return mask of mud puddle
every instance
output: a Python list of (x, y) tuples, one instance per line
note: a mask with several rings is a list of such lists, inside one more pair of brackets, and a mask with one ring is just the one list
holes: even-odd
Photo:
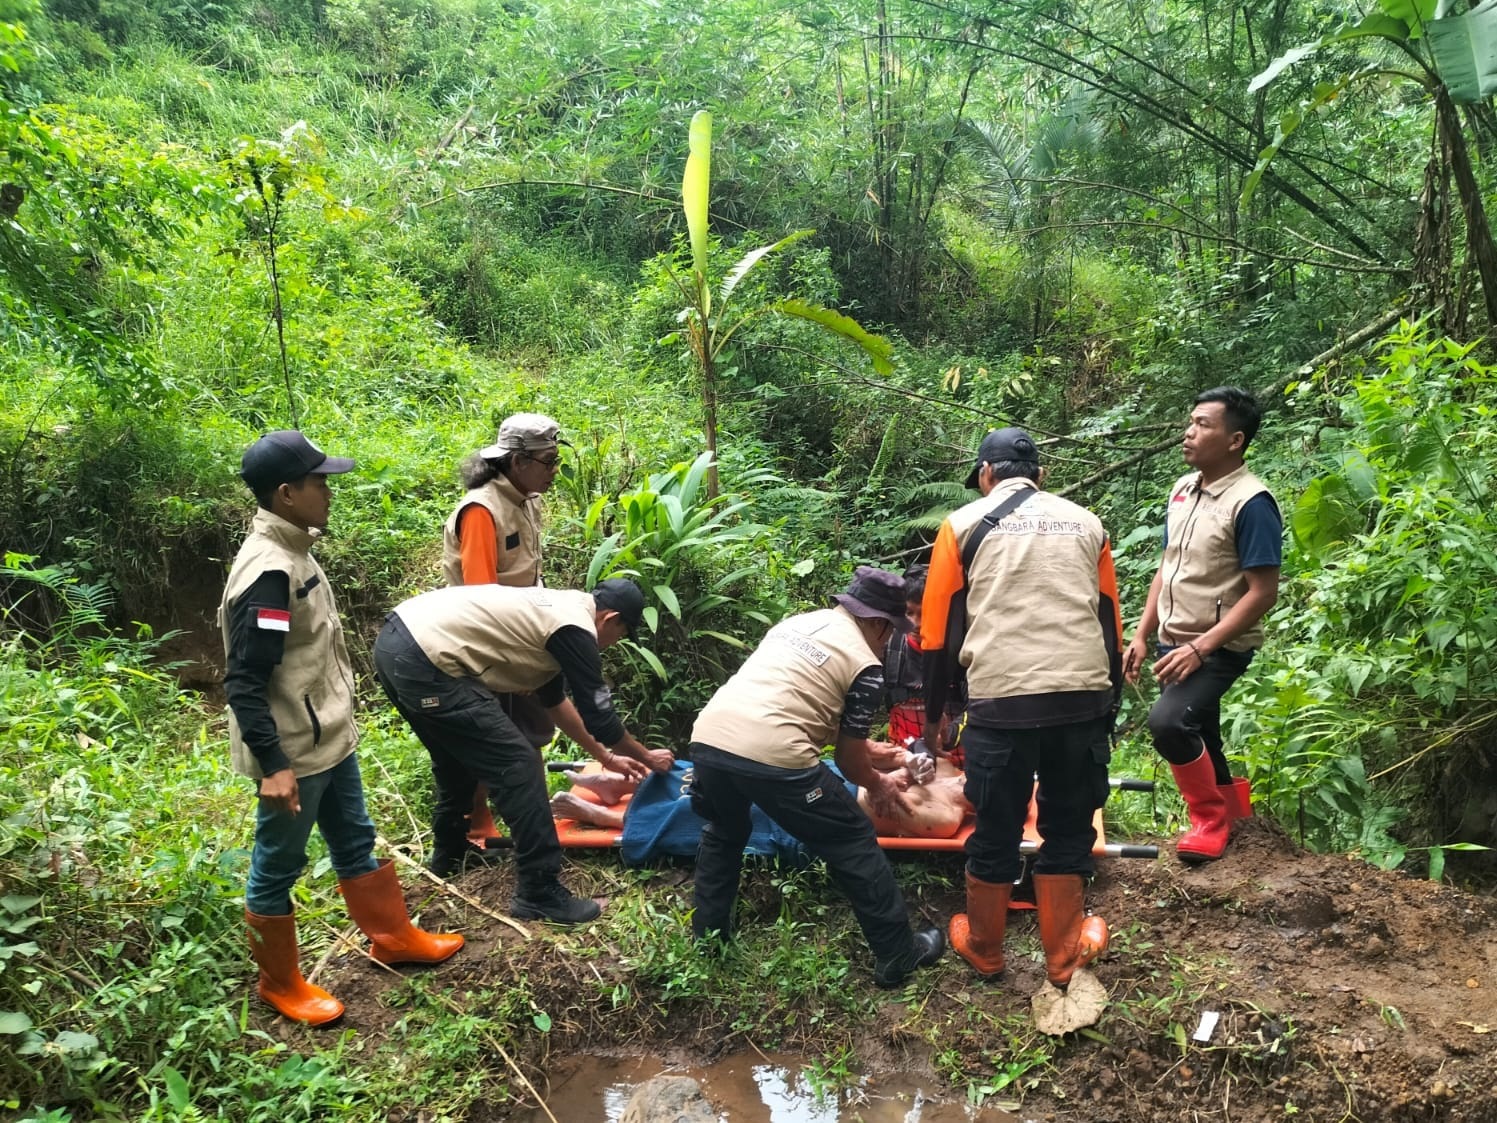
[[(664, 1073), (689, 1077), (697, 1081), (718, 1112), (718, 1123), (1021, 1123), (1020, 1118), (992, 1108), (974, 1109), (962, 1102), (942, 1099), (906, 1074), (869, 1077), (852, 1096), (819, 1098), (802, 1062), (790, 1056), (737, 1054), (702, 1068), (666, 1066), (659, 1059), (578, 1057), (551, 1070), (546, 1106), (559, 1123), (619, 1123), (634, 1091), (652, 1077)], [(545, 1110), (534, 1106), (496, 1117), (515, 1123), (550, 1123)]]

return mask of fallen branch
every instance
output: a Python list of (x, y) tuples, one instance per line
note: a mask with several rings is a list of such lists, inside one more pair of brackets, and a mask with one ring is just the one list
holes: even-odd
[(1271, 386), (1261, 399), (1267, 407), (1271, 407), (1281, 396), (1290, 383), (1310, 377), (1320, 367), (1356, 349), (1390, 329), (1411, 312), (1409, 306), (1401, 306), (1386, 313), (1298, 367), (1287, 376)]
[(509, 926), (527, 940), (532, 939), (533, 935), (529, 930), (511, 918), (490, 909), (479, 901), (400, 852), (393, 847), (383, 836), (376, 835), (376, 843), (390, 853), (395, 861), (415, 870), (428, 880), (434, 883), (441, 891), (462, 901), (477, 911), (490, 918)]

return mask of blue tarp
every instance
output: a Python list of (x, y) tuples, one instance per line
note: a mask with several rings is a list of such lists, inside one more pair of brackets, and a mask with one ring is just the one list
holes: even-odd
[[(689, 797), (690, 764), (678, 761), (669, 772), (651, 774), (641, 783), (627, 807), (621, 842), (622, 857), (626, 865), (639, 865), (664, 856), (695, 857), (704, 821), (691, 809)], [(745, 853), (804, 862), (806, 854), (800, 843), (776, 825), (756, 806), (751, 809), (752, 832)]]

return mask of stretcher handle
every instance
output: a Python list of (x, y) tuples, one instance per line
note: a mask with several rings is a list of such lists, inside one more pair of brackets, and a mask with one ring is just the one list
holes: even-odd
[(552, 773), (561, 773), (575, 771), (584, 768), (588, 761), (554, 761), (546, 763), (545, 767), (547, 772)]
[[(1154, 859), (1159, 856), (1159, 848), (1153, 845), (1105, 844), (1100, 846), (1094, 846), (1092, 852), (1094, 856), (1101, 857)], [(1031, 856), (1039, 852), (1040, 843), (1027, 839), (1020, 842), (1020, 853)]]
[(1156, 788), (1155, 781), (1121, 778), (1110, 778), (1109, 783), (1112, 788), (1127, 791), (1154, 792)]

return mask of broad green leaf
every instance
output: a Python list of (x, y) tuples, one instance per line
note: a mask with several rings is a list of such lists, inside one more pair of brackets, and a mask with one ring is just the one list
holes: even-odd
[(1418, 38), (1423, 32), (1424, 26), (1434, 18), (1440, 0), (1378, 0), (1378, 5), (1382, 12), (1393, 19), (1402, 22), (1409, 30), (1409, 38), (1413, 39)]
[(892, 355), (893, 351), (892, 343), (880, 336), (869, 332), (852, 319), (830, 309), (797, 300), (784, 300), (771, 305), (769, 310), (807, 320), (813, 322), (859, 346), (871, 358), (876, 372), (886, 375), (893, 373)]
[(809, 575), (815, 568), (816, 563), (814, 558), (806, 558), (797, 562), (791, 567), (789, 571), (792, 576), (799, 577), (803, 577)]
[(658, 631), (659, 616), (659, 612), (658, 608), (652, 605), (646, 605), (642, 611), (642, 617), (652, 634)]
[(1308, 116), (1339, 96), (1348, 83), (1362, 76), (1369, 68), (1363, 68), (1345, 75), (1334, 83), (1317, 83), (1310, 98), (1280, 117), (1273, 141), (1259, 153), (1259, 158), (1253, 170), (1245, 179), (1239, 199), (1239, 211), (1246, 211), (1268, 166), (1280, 149), (1300, 126)]
[(1366, 521), (1366, 515), (1356, 501), (1346, 480), (1339, 475), (1328, 475), (1311, 480), (1293, 509), (1290, 521), (1295, 540), (1312, 555), (1319, 555), (1336, 543), (1347, 541), (1362, 529)]
[(1318, 41), (1291, 49), (1271, 62), (1268, 67), (1253, 78), (1248, 87), (1248, 93), (1255, 93), (1275, 80), (1281, 73), (1301, 60), (1314, 54), (1320, 49), (1322, 42)]
[(652, 590), (656, 596), (672, 615), (679, 619), (681, 618), (681, 610), (679, 600), (674, 590), (669, 585), (655, 585)]
[(588, 567), (585, 583), (585, 587), (590, 588), (596, 584), (608, 563), (612, 561), (617, 553), (617, 546), (620, 536), (617, 532), (602, 541), (595, 549)]
[(168, 1102), (178, 1111), (184, 1111), (189, 1107), (191, 1100), (188, 1082), (181, 1072), (170, 1066), (166, 1066), (163, 1070), (163, 1079), (166, 1087)]
[(689, 151), (682, 183), (682, 199), (692, 253), (694, 271), (701, 278), (706, 278), (708, 266), (708, 228), (712, 118), (709, 112), (702, 110), (694, 114), (689, 127)]
[(14, 1035), (23, 1033), (32, 1028), (33, 1022), (25, 1013), (17, 1011), (0, 1011), (0, 1035)]
[(1445, 857), (1444, 850), (1438, 846), (1431, 846), (1429, 850), (1429, 880), (1437, 882), (1442, 881), (1445, 865)]
[(36, 906), (41, 900), (41, 896), (28, 896), (8, 895), (0, 899), (0, 908), (13, 914), (18, 914), (26, 912)]
[(733, 291), (745, 275), (761, 260), (768, 255), (804, 239), (815, 232), (811, 229), (803, 229), (794, 232), (777, 242), (751, 251), (736, 264), (724, 280), (721, 292), (722, 303), (726, 305)]
[(635, 651), (646, 663), (662, 682), (668, 681), (668, 675), (660, 659), (649, 649), (631, 641), (624, 641), (626, 646)]
[(1488, 3), (1459, 16), (1431, 21), (1427, 27), (1429, 48), (1438, 74), (1455, 102), (1463, 104), (1481, 103), (1497, 91), (1497, 3)]
[(709, 629), (699, 629), (692, 633), (693, 637), (702, 636), (710, 637), (737, 648), (746, 650), (750, 647), (744, 640), (721, 632)]

